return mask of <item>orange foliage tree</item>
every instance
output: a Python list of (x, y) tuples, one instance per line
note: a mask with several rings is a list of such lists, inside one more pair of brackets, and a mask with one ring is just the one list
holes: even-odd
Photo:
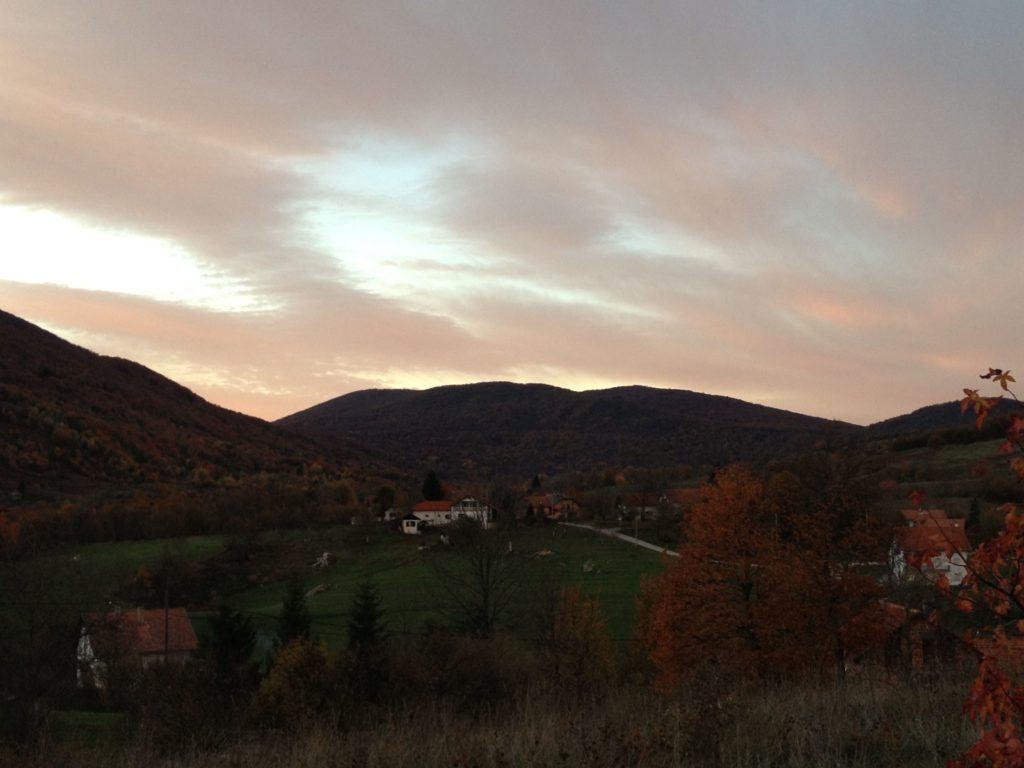
[(642, 637), (656, 670), (659, 688), (672, 689), (700, 668), (710, 668), (727, 678), (792, 676), (835, 667), (841, 671), (840, 627), (877, 595), (877, 585), (851, 565), (859, 536), (868, 539), (863, 515), (837, 491), (834, 498), (788, 472), (764, 482), (741, 466), (724, 469), (703, 491), (703, 497), (683, 523), (683, 540), (678, 557), (668, 565), (642, 610)]
[(614, 671), (615, 653), (598, 600), (582, 597), (579, 586), (561, 588), (546, 648), (546, 655), (549, 677), (562, 686), (568, 687), (573, 695), (578, 696), (585, 691), (604, 691)]
[[(990, 618), (991, 636), (975, 638), (975, 647), (982, 655), (978, 676), (972, 685), (965, 704), (965, 712), (980, 729), (979, 739), (950, 766), (1003, 768), (1024, 765), (1024, 683), (1018, 650), (1024, 643), (1024, 516), (1017, 504), (1003, 506), (1005, 514), (1004, 528), (995, 538), (980, 545), (968, 564), (968, 571), (956, 603), (965, 612), (985, 611)], [(1006, 397), (1020, 402), (1009, 386), (1015, 381), (1009, 370), (990, 369), (980, 378), (996, 382), (1004, 394), (994, 397), (981, 396), (977, 389), (964, 389), (961, 411), (973, 410), (979, 429), (992, 409)], [(1011, 415), (1001, 451), (1012, 453), (1024, 452), (1024, 415)], [(1024, 481), (1024, 460), (1018, 456), (1011, 459), (1010, 468), (1020, 481)]]

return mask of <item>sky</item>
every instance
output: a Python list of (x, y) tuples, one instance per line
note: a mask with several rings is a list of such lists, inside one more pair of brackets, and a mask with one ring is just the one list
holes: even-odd
[(803, 413), (866, 424), (957, 397), (988, 366), (1011, 368), (1023, 362), (1015, 330), (1024, 273), (1024, 4), (1007, 2), (668, 2), (304, 0), (274, 1), (5, 0), (0, 18), (0, 307), (96, 352), (137, 360), (223, 406), (270, 420), (350, 391), (502, 380), (546, 383), (578, 390), (637, 384), (722, 394)]

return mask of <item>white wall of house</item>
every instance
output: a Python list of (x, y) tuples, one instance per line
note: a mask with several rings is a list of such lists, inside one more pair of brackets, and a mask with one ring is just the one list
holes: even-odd
[(946, 577), (951, 586), (958, 586), (963, 582), (968, 572), (966, 556), (956, 551), (950, 556), (943, 552), (933, 556), (925, 561), (920, 569), (910, 566), (902, 549), (894, 545), (890, 553), (890, 569), (894, 578), (899, 581), (912, 580), (916, 578), (924, 578), (930, 581), (935, 581), (942, 576)]
[(489, 506), (471, 497), (467, 497), (453, 504), (451, 511), (452, 516), (452, 520), (467, 517), (475, 520), (484, 527), (487, 527), (491, 517)]
[(98, 659), (95, 655), (88, 632), (83, 627), (79, 639), (77, 649), (77, 680), (79, 688), (91, 685), (100, 688), (105, 687), (107, 672), (106, 664)]
[(442, 526), (450, 524), (453, 520), (451, 509), (443, 511), (429, 510), (415, 512), (416, 516), (431, 526)]

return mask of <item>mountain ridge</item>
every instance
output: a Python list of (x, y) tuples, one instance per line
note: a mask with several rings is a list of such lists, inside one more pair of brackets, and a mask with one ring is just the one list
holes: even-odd
[[(303, 466), (326, 461), (324, 448), (306, 436), (294, 435), (269, 422), (210, 403), (182, 385), (132, 360), (100, 355), (0, 309), (0, 423), (5, 439), (0, 447), (0, 489), (18, 493), (31, 484), (54, 491), (78, 491), (84, 486), (104, 486), (184, 480), (197, 470), (216, 473), (297, 472)], [(331, 446), (338, 459), (357, 453), (336, 440)]]
[(864, 429), (858, 426), (759, 405), (726, 396), (634, 385), (578, 392), (547, 384), (522, 384), (500, 381), (438, 386), (423, 390), (370, 389), (347, 393), (274, 422), (302, 433), (328, 440), (343, 434), (412, 468), (436, 466), (455, 474), (462, 468), (478, 472), (530, 474), (599, 465), (698, 464), (761, 459), (773, 451), (809, 449), (817, 442)]

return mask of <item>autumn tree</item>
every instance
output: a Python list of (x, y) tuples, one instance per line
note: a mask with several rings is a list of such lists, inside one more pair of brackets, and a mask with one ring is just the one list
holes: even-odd
[[(964, 710), (980, 730), (979, 739), (953, 765), (963, 767), (1008, 768), (1024, 764), (1024, 679), (1019, 664), (1014, 664), (1014, 649), (1024, 642), (1024, 516), (1018, 504), (1005, 504), (1001, 510), (1005, 513), (1004, 528), (995, 538), (980, 545), (968, 563), (967, 574), (957, 597), (957, 605), (966, 612), (984, 612), (991, 633), (974, 639), (975, 646), (982, 655), (979, 673), (970, 690)], [(1003, 393), (995, 397), (982, 396), (977, 389), (965, 388), (960, 409), (973, 411), (979, 430), (992, 409), (1005, 398), (1020, 402), (1010, 386), (1016, 381), (1009, 371), (991, 369), (980, 377), (998, 384)], [(1019, 454), (1024, 451), (1024, 415), (1011, 415), (1001, 451), (1015, 455), (1010, 462), (1010, 469), (1019, 481), (1024, 481), (1024, 459)]]
[(614, 649), (598, 601), (592, 598), (584, 598), (578, 586), (562, 587), (556, 606), (545, 652), (550, 678), (577, 697), (587, 691), (604, 690), (614, 670)]
[[(855, 479), (857, 461), (849, 456), (817, 451), (794, 462), (791, 469), (778, 473), (767, 481), (766, 496), (776, 533), (790, 562), (779, 571), (776, 593), (784, 604), (800, 599), (808, 612), (808, 641), (822, 648), (830, 659), (837, 679), (842, 680), (845, 672), (845, 652), (842, 629), (856, 616), (876, 603), (882, 592), (881, 587), (861, 564), (885, 560), (892, 532), (874, 514), (874, 494)], [(792, 613), (791, 604), (781, 615)]]
[(342, 670), (337, 656), (329, 651), (324, 644), (300, 637), (279, 648), (275, 654), (271, 671), (261, 683), (252, 705), (253, 716), (259, 723), (292, 731), (298, 731), (324, 720), (338, 720), (340, 716), (342, 681)]
[(762, 596), (758, 587), (764, 576), (770, 551), (763, 500), (763, 486), (747, 469), (732, 467), (718, 474), (715, 482), (704, 489), (704, 497), (686, 519), (678, 558), (670, 563), (660, 579), (645, 638), (662, 688), (673, 688), (697, 666), (703, 664), (732, 671), (747, 670), (755, 666), (759, 640), (755, 629), (754, 600)]
[(877, 595), (877, 586), (853, 565), (859, 552), (868, 550), (867, 539), (878, 543), (867, 514), (844, 485), (834, 478), (822, 485), (787, 471), (764, 482), (746, 468), (735, 466), (717, 472), (713, 482), (703, 488), (703, 497), (684, 521), (679, 557), (668, 565), (645, 605), (643, 635), (661, 687), (673, 688), (701, 667), (713, 668), (722, 679), (805, 674), (842, 666), (840, 627)]

